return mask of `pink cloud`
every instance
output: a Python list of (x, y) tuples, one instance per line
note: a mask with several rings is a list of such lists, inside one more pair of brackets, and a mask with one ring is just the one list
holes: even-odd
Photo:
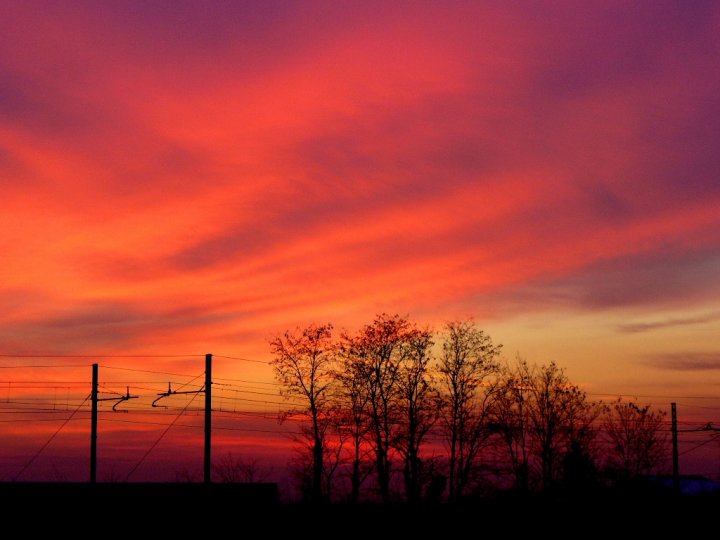
[[(717, 278), (720, 136), (718, 8), (712, 4), (635, 6), (613, 2), (579, 7), (575, 3), (418, 5), (414, 2), (218, 4), (198, 12), (191, 3), (156, 4), (135, 8), (87, 3), (80, 7), (28, 2), (8, 7), (0, 25), (0, 300), (0, 352), (226, 352), (266, 358), (268, 335), (316, 319), (355, 329), (379, 310), (415, 314), (431, 325), (460, 312), (479, 314), (485, 321), (557, 310), (579, 314), (612, 310), (715, 309)], [(269, 379), (268, 367), (227, 364), (230, 369)], [(184, 359), (167, 368), (192, 369), (194, 359)]]

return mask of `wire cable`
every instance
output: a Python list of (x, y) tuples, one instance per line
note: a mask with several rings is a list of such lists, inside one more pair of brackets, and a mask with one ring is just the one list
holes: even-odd
[(60, 432), (64, 428), (90, 397), (89, 394), (83, 401), (62, 424), (50, 437), (43, 445), (31, 458), (20, 471), (13, 477), (13, 481), (17, 481), (17, 480), (32, 464), (42, 452), (54, 439)]
[(199, 357), (203, 357), (206, 355), (197, 354), (175, 355), (138, 354), (127, 355), (109, 354), (81, 355), (74, 355), (68, 354), (64, 355), (54, 354), (39, 355), (25, 354), (0, 354), (0, 357), (13, 358), (94, 358), (178, 358)]
[(720, 396), (681, 396), (663, 395), (641, 394), (625, 394), (608, 392), (604, 393), (600, 393), (586, 392), (587, 395), (592, 396), (611, 397), (640, 398), (685, 399), (711, 399), (715, 400), (720, 399)]
[(89, 364), (77, 364), (73, 365), (20, 365), (4, 366), (0, 366), (0, 369), (12, 369), (35, 368), (86, 368), (90, 366)]
[(164, 437), (175, 424), (183, 414), (196, 398), (200, 394), (198, 393), (193, 395), (192, 399), (188, 403), (172, 421), (166, 428), (162, 433), (125, 477), (125, 482), (127, 482), (132, 474), (134, 473), (149, 455), (152, 451), (161, 441)]
[(244, 379), (214, 377), (215, 380), (222, 381), (241, 382), (243, 383), (256, 384), (271, 385), (276, 386), (277, 384), (276, 382), (260, 381), (252, 381)]
[[(205, 373), (203, 372), (193, 378), (189, 381), (177, 387), (174, 391), (176, 391), (176, 392), (186, 386), (190, 385), (196, 380), (203, 376)], [(203, 385), (199, 387), (202, 389), (204, 385)], [(202, 390), (197, 391), (201, 393)], [(199, 385), (195, 385), (193, 386), (197, 386)]]
[(681, 456), (687, 454), (696, 450), (704, 446), (713, 442), (717, 442), (718, 440), (718, 436), (714, 436), (700, 443), (693, 447), (683, 451), (678, 454), (678, 456)]
[(169, 372), (129, 368), (118, 367), (101, 364), (99, 367), (102, 367), (103, 369), (118, 370), (135, 372), (156, 374), (165, 375), (184, 377), (192, 378), (194, 376), (190, 374), (184, 374)]
[(215, 358), (218, 358), (235, 360), (248, 362), (266, 364), (270, 364), (271, 362), (269, 361), (252, 359), (240, 357), (236, 357), (220, 355), (214, 355)]

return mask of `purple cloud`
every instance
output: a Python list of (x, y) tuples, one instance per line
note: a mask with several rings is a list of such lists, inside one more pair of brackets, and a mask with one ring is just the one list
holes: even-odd
[(662, 369), (676, 371), (705, 371), (720, 370), (720, 352), (708, 352), (704, 353), (693, 352), (679, 353), (658, 354), (647, 357), (646, 364)]

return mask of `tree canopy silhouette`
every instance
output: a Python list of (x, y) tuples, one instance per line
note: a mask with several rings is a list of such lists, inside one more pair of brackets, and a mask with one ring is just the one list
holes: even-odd
[[(439, 500), (447, 486), (446, 500), (456, 501), (493, 482), (523, 491), (546, 491), (561, 485), (564, 489), (585, 489), (607, 471), (612, 473), (606, 480), (633, 477), (655, 471), (666, 457), (667, 436), (662, 427), (663, 412), (620, 399), (609, 407), (590, 399), (556, 363), (532, 364), (519, 357), (509, 363), (500, 357), (502, 348), (471, 320), (450, 321), (438, 335), (404, 317), (383, 313), (354, 333), (344, 331), (334, 340), (332, 324), (312, 325), (279, 335), (270, 341), (275, 375), (289, 404), (283, 415), (302, 419), (299, 441), (302, 491), (312, 501), (327, 501), (337, 492), (356, 503), (363, 496), (389, 502), (404, 494), (405, 501)], [(601, 454), (605, 440), (611, 445)]]
[[(332, 324), (318, 325), (311, 324), (304, 329), (298, 329), (294, 332), (287, 332), (271, 340), (271, 351), (275, 357), (272, 362), (275, 372), (276, 378), (282, 386), (282, 393), (289, 398), (295, 397), (302, 400), (301, 412), (306, 412), (310, 419), (310, 430), (305, 434), (311, 442), (312, 452), (312, 475), (310, 489), (310, 497), (317, 502), (323, 499), (323, 482), (324, 462), (326, 451), (326, 434), (331, 420), (330, 409), (332, 405), (330, 388), (333, 380), (332, 373), (335, 349), (332, 340)], [(287, 414), (297, 412), (298, 408), (291, 408)]]

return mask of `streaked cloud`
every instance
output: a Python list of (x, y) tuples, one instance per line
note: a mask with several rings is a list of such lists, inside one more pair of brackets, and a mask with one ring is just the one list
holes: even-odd
[[(74, 337), (61, 347), (140, 347), (154, 330), (193, 343), (242, 334), (258, 349), (265, 347), (263, 333), (310, 319), (333, 319), (352, 327), (378, 311), (418, 312), (438, 321), (458, 310), (494, 318), (554, 310), (577, 312), (617, 310), (660, 310), (688, 306), (696, 312), (717, 301), (720, 144), (717, 5), (699, 2), (687, 7), (661, 2), (648, 9), (613, 3), (581, 8), (560, 4), (515, 5), (306, 2), (220, 3), (202, 10), (186, 2), (129, 8), (119, 5), (63, 6), (29, 2), (10, 6), (0, 25), (0, 187), (3, 197), (0, 277), (15, 311), (8, 312), (2, 346), (11, 348), (33, 334), (52, 350), (63, 331)], [(627, 323), (622, 331), (649, 329)]]
[[(678, 385), (708, 394), (707, 371), (720, 369), (716, 324), (720, 302), (720, 32), (720, 6), (715, 2), (630, 4), (626, 2), (382, 2), (283, 1), (198, 3), (189, 1), (59, 3), (39, 1), (4, 3), (0, 33), (0, 353), (86, 354), (102, 358), (102, 383), (119, 393), (129, 384), (126, 368), (196, 375), (202, 371), (202, 353), (266, 360), (269, 335), (316, 320), (353, 330), (381, 311), (405, 313), (435, 327), (451, 317), (474, 315), (480, 324), (504, 329), (500, 339), (511, 352), (527, 331), (530, 360), (556, 359), (597, 393), (652, 383), (653, 393), (671, 396)], [(272, 418), (281, 405), (247, 401), (233, 404), (267, 416), (217, 417), (216, 446), (285, 458), (288, 441)], [(162, 426), (118, 422), (118, 416), (103, 418), (104, 478), (126, 474)], [(202, 433), (193, 418), (165, 442), (179, 458), (150, 456), (142, 477), (164, 481), (199, 463)], [(0, 464), (0, 477), (14, 474), (56, 428), (48, 422), (28, 428), (24, 421), (2, 424), (14, 456)], [(60, 467), (73, 479), (86, 477), (86, 428), (72, 423), (60, 444), (70, 457)], [(216, 377), (267, 382), (273, 378), (267, 365), (217, 357)], [(8, 369), (7, 378), (87, 380), (89, 366), (76, 367)], [(148, 404), (166, 385), (165, 375), (155, 374), (142, 393)], [(42, 456), (29, 479), (54, 477), (52, 459)], [(180, 358), (112, 358), (112, 354), (186, 354)], [(81, 383), (67, 401), (87, 395)], [(6, 397), (28, 391), (7, 385)]]
[(720, 370), (720, 353), (714, 352), (688, 352), (684, 353), (660, 354), (652, 356), (647, 359), (648, 364), (658, 368), (674, 371), (705, 371)]
[(716, 313), (710, 313), (704, 315), (691, 317), (677, 318), (673, 318), (661, 320), (643, 322), (629, 323), (618, 325), (618, 331), (626, 333), (637, 333), (673, 327), (693, 325), (704, 324), (720, 320), (720, 314)]

